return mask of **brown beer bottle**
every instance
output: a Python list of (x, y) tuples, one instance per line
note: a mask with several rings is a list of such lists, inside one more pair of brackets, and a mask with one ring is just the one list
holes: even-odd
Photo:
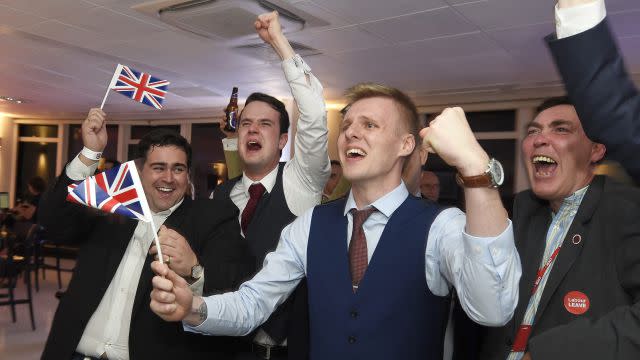
[(238, 88), (233, 86), (231, 97), (229, 103), (225, 109), (226, 123), (224, 130), (230, 132), (235, 132), (237, 127), (238, 115), (238, 107), (237, 103), (238, 93)]

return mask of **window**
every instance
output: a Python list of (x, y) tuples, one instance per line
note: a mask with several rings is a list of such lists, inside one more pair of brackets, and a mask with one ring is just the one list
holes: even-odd
[[(83, 146), (81, 128), (81, 124), (73, 124), (69, 126), (67, 160), (70, 161), (82, 150)], [(108, 138), (107, 145), (103, 152), (103, 157), (109, 159), (117, 159), (118, 137), (118, 125), (107, 125), (107, 130)]]
[(221, 140), (226, 136), (219, 130), (219, 123), (203, 123), (201, 124), (192, 124), (191, 141), (193, 152), (191, 179), (194, 185), (196, 197), (208, 197), (211, 192), (219, 182), (227, 180), (214, 171), (215, 163), (224, 163), (225, 159)]

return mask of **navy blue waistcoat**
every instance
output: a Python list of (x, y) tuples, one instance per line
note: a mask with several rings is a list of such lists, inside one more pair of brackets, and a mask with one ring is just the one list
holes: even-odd
[(308, 282), (311, 338), (310, 352), (312, 360), (331, 359), (378, 359), (383, 360), (396, 359), (409, 360), (442, 359), (442, 350), (444, 330), (448, 309), (448, 298), (433, 295), (427, 286), (425, 274), (425, 256), (427, 233), (439, 210), (437, 206), (428, 204), (421, 199), (409, 196), (393, 214), (385, 228), (357, 292), (353, 293), (350, 279), (347, 238), (347, 220), (344, 214), (345, 200), (340, 200), (316, 207), (313, 214), (308, 246), (307, 278)]

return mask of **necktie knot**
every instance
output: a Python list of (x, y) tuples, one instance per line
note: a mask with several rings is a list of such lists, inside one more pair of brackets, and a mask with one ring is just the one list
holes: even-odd
[(370, 207), (362, 210), (358, 210), (355, 208), (351, 209), (350, 212), (352, 214), (353, 218), (353, 226), (354, 228), (359, 227), (361, 227), (366, 220), (367, 220), (369, 216), (377, 210), (375, 207)]
[(266, 189), (265, 188), (261, 183), (255, 183), (251, 185), (250, 186), (248, 190), (250, 197), (250, 199), (259, 199), (264, 193)]

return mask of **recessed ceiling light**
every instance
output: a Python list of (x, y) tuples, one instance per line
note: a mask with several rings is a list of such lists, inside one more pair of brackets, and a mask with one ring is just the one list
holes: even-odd
[(18, 104), (22, 104), (26, 102), (28, 102), (24, 99), (21, 99), (12, 97), (4, 96), (0, 96), (0, 101), (12, 102)]

